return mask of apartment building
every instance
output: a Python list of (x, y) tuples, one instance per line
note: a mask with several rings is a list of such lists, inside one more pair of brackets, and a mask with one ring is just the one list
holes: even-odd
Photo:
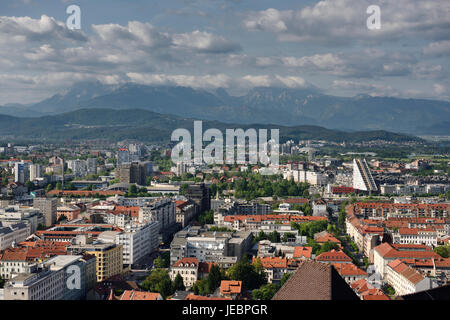
[(389, 244), (386, 242), (374, 248), (373, 262), (376, 270), (385, 279), (387, 272), (387, 267), (388, 263), (398, 259), (403, 260), (409, 260), (411, 259), (421, 261), (426, 261), (432, 259), (438, 259), (441, 257), (431, 250), (421, 249), (414, 249), (406, 248), (406, 250), (400, 250)]
[(0, 222), (0, 251), (10, 247), (14, 244), (25, 240), (29, 236), (31, 235), (31, 225), (27, 223), (23, 222), (12, 224), (7, 226), (3, 226), (2, 222)]
[(5, 279), (10, 279), (18, 274), (25, 273), (31, 273), (37, 270), (37, 264), (28, 254), (28, 250), (25, 248), (9, 248), (0, 253), (0, 278)]
[(139, 213), (138, 218), (139, 222), (159, 222), (159, 231), (163, 230), (173, 225), (176, 221), (176, 202), (168, 198), (157, 198), (159, 199), (154, 199), (150, 202), (145, 203), (145, 205), (139, 209)]
[(11, 205), (3, 209), (0, 209), (0, 221), (4, 227), (15, 224), (23, 222), (29, 224), (31, 229), (30, 230), (31, 234), (36, 232), (37, 229), (40, 224), (44, 223), (44, 217), (40, 210), (30, 207), (22, 207), (18, 205), (11, 206)]
[(190, 258), (186, 257), (177, 261), (171, 265), (170, 270), (170, 277), (173, 282), (178, 273), (183, 279), (183, 283), (186, 288), (192, 287), (197, 280), (198, 276), (199, 262), (197, 258)]
[(158, 248), (159, 244), (158, 237), (158, 228), (159, 230), (158, 222), (148, 222), (146, 223), (131, 223), (126, 225), (123, 232), (109, 231), (103, 233), (99, 235), (98, 240), (105, 242), (113, 242), (123, 247), (123, 265), (131, 265), (135, 263)]
[(86, 263), (81, 256), (67, 256), (57, 256), (48, 260), (44, 263), (40, 264), (38, 269), (32, 273), (20, 273), (6, 283), (4, 287), (4, 300), (79, 300), (84, 298), (86, 294)]
[(171, 262), (172, 264), (184, 257), (196, 258), (201, 262), (209, 261), (212, 262), (216, 262), (225, 257), (236, 257), (240, 259), (244, 253), (248, 250), (251, 244), (252, 234), (249, 232), (217, 232), (207, 231), (198, 227), (190, 227), (189, 229), (180, 231), (176, 233), (171, 244)]
[(392, 234), (393, 238), (393, 243), (404, 244), (423, 244), (429, 246), (437, 246), (437, 242), (438, 236), (436, 230), (429, 228), (400, 228)]
[(113, 276), (122, 274), (123, 268), (123, 249), (122, 245), (117, 245), (114, 243), (103, 243), (98, 241), (93, 243), (87, 243), (73, 244), (67, 248), (68, 253), (74, 255), (81, 254), (85, 253), (96, 257), (96, 268), (97, 282), (100, 282), (109, 278)]
[(424, 276), (418, 271), (410, 267), (399, 259), (389, 262), (386, 267), (386, 280), (394, 289), (397, 296), (405, 295), (421, 291), (428, 290), (436, 286), (430, 278)]
[(39, 209), (43, 214), (45, 218), (45, 227), (49, 227), (55, 224), (57, 219), (57, 199), (38, 198), (34, 198), (33, 203), (33, 207)]

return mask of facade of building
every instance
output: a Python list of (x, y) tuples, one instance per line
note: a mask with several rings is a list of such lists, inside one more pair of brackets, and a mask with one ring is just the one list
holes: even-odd
[(33, 202), (33, 206), (34, 208), (38, 208), (44, 215), (45, 221), (45, 227), (49, 227), (55, 224), (57, 219), (57, 199), (38, 198), (34, 198)]
[(208, 187), (204, 184), (203, 183), (201, 184), (193, 184), (188, 186), (185, 196), (189, 199), (193, 200), (197, 205), (200, 213), (211, 209), (211, 200), (210, 191)]
[(13, 224), (3, 227), (0, 221), (0, 251), (10, 247), (15, 243), (18, 243), (25, 240), (29, 236), (31, 235), (31, 227), (28, 223), (20, 222), (22, 223)]
[(84, 244), (76, 244), (72, 245), (67, 248), (68, 252), (74, 254), (81, 254), (85, 253), (96, 257), (96, 268), (97, 282), (100, 282), (113, 276), (122, 274), (123, 270), (123, 249), (122, 245), (117, 245), (114, 243), (98, 243)]
[(183, 279), (183, 283), (186, 288), (192, 287), (198, 278), (198, 273), (199, 263), (198, 259), (194, 258), (182, 258), (171, 265), (170, 270), (170, 277), (172, 282), (179, 273)]
[(373, 178), (366, 160), (364, 159), (353, 159), (353, 188), (359, 190), (363, 191), (376, 192), (378, 189)]
[(426, 290), (433, 288), (433, 283), (431, 279), (423, 276), (420, 272), (408, 266), (400, 260), (397, 259), (387, 264), (386, 271), (386, 281), (394, 288), (396, 295), (400, 296), (418, 292)]

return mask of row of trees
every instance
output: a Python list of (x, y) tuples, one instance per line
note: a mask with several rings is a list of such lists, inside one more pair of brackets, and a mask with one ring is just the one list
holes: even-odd
[(295, 239), (295, 234), (291, 233), (284, 233), (283, 236), (278, 232), (276, 230), (272, 232), (267, 234), (262, 231), (262, 230), (254, 237), (253, 242), (256, 243), (262, 240), (268, 240), (272, 242), (272, 243), (287, 242), (291, 239)]
[(279, 175), (265, 176), (257, 174), (246, 173), (241, 175), (241, 179), (238, 179), (232, 182), (221, 181), (210, 186), (212, 196), (214, 196), (218, 193), (221, 194), (226, 190), (234, 190), (235, 197), (250, 200), (260, 197), (267, 197), (274, 196), (278, 197), (297, 196), (309, 197), (309, 193), (308, 191), (309, 185), (306, 183), (297, 183), (291, 180), (289, 181), (284, 179)]

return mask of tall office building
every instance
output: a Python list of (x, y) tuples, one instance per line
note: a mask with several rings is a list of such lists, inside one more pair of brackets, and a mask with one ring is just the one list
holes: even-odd
[(38, 209), (43, 213), (44, 217), (44, 222), (46, 227), (50, 227), (56, 223), (57, 209), (57, 199), (38, 198), (34, 198), (33, 203), (33, 207)]
[(32, 181), (38, 178), (41, 178), (42, 176), (42, 166), (39, 164), (31, 164), (30, 167), (30, 181)]
[(117, 171), (116, 177), (118, 177), (121, 183), (135, 183), (139, 185), (145, 185), (146, 179), (146, 169), (144, 164), (136, 162), (132, 162), (134, 163), (129, 163), (118, 166)]
[(89, 174), (96, 174), (97, 172), (97, 159), (95, 158), (89, 158), (86, 160), (87, 172)]
[(373, 192), (377, 191), (378, 189), (371, 173), (366, 160), (364, 159), (353, 159), (353, 188), (359, 190)]
[(23, 161), (22, 161), (18, 163), (15, 163), (14, 169), (15, 179), (14, 181), (23, 184), (29, 180), (30, 176), (30, 164)]
[(117, 155), (117, 166), (119, 166), (123, 164), (127, 164), (130, 163), (130, 153), (128, 149), (126, 148), (120, 148)]
[(198, 205), (200, 213), (201, 212), (203, 212), (207, 210), (210, 210), (211, 206), (211, 202), (210, 191), (208, 187), (203, 183), (199, 184), (195, 184), (189, 185), (185, 195), (187, 198), (192, 200)]
[(129, 161), (132, 162), (140, 161), (142, 156), (142, 146), (139, 144), (129, 144), (129, 147), (128, 147), (130, 159)]

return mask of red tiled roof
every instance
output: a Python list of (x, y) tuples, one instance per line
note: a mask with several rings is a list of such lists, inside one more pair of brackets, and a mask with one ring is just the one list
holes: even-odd
[(329, 262), (352, 262), (352, 259), (342, 251), (338, 251), (332, 250), (330, 252), (326, 252), (322, 253), (316, 257), (316, 261)]
[(259, 260), (261, 263), (264, 269), (283, 268), (287, 268), (287, 260), (286, 258), (274, 257), (268, 257), (258, 258), (254, 257), (252, 262), (254, 263)]
[(336, 243), (340, 244), (341, 243), (339, 239), (338, 239), (332, 235), (328, 233), (323, 236), (317, 238), (316, 241), (316, 242), (321, 243), (329, 242)]
[(307, 247), (299, 246), (294, 249), (293, 258), (299, 258), (303, 257), (307, 258), (311, 258), (312, 251), (312, 247)]
[(220, 293), (223, 295), (236, 294), (240, 294), (242, 291), (242, 281), (228, 280), (222, 280), (220, 286)]
[(125, 290), (121, 296), (119, 300), (161, 300), (162, 298), (160, 294), (161, 293), (149, 292), (145, 292), (133, 290)]
[(352, 263), (334, 263), (332, 264), (341, 276), (367, 276), (367, 273)]
[(188, 266), (190, 267), (193, 263), (195, 267), (198, 267), (199, 263), (197, 258), (194, 258), (184, 257), (173, 264), (173, 267), (181, 267), (181, 264), (186, 267)]
[(387, 265), (391, 268), (396, 272), (401, 275), (412, 283), (416, 284), (423, 280), (424, 278), (421, 273), (414, 269), (408, 266), (403, 262), (401, 260), (397, 259), (397, 260), (392, 261)]

